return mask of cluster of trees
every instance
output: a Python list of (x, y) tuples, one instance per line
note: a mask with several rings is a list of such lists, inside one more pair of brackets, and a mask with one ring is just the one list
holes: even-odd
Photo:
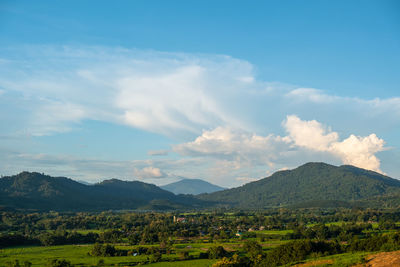
[(126, 256), (128, 253), (128, 251), (124, 250), (118, 250), (113, 246), (109, 244), (105, 244), (95, 243), (95, 244), (92, 249), (89, 253), (89, 255), (94, 256), (112, 257), (115, 256)]
[(359, 235), (363, 233), (363, 231), (368, 231), (372, 230), (372, 224), (368, 223), (344, 223), (341, 225), (332, 225), (318, 224), (311, 227), (307, 227), (303, 225), (298, 226), (293, 228), (293, 233), (288, 234), (287, 237), (289, 239), (313, 239), (322, 240), (331, 239), (335, 238), (340, 241), (347, 241), (351, 240), (354, 236)]
[(231, 216), (224, 216), (223, 212), (202, 213), (187, 215), (187, 224), (177, 224), (173, 222), (173, 216), (179, 214), (169, 213), (115, 213), (111, 212), (91, 213), (62, 213), (58, 212), (38, 213), (30, 213), (6, 211), (0, 211), (0, 232), (17, 232), (25, 234), (36, 234), (43, 231), (55, 230), (94, 229), (118, 229), (124, 232), (144, 232), (146, 227), (150, 231), (155, 227), (160, 228), (170, 234), (176, 234), (183, 237), (192, 237), (197, 235), (201, 232), (212, 232), (219, 235), (219, 228), (232, 229), (238, 227), (244, 229), (266, 226), (270, 229), (292, 229), (297, 225), (317, 224), (340, 221), (349, 222), (379, 222), (381, 229), (393, 229), (395, 221), (400, 221), (400, 211), (385, 211), (366, 209), (332, 209), (328, 210), (310, 209), (295, 210), (287, 209), (273, 209), (260, 212), (236, 212)]
[(86, 234), (81, 234), (76, 232), (56, 231), (58, 232), (50, 233), (44, 233), (38, 236), (38, 238), (41, 244), (45, 246), (59, 245), (72, 244), (86, 244), (93, 243), (97, 240), (99, 239), (99, 235), (91, 232)]
[(398, 232), (396, 233), (390, 234), (378, 235), (370, 236), (364, 239), (354, 238), (347, 247), (346, 246), (347, 251), (387, 251), (400, 250), (400, 233)]
[(23, 235), (17, 233), (15, 234), (11, 233), (5, 234), (0, 234), (0, 248), (5, 247), (27, 245), (37, 245), (50, 246), (55, 245), (78, 244), (88, 244), (93, 243), (100, 239), (98, 234), (90, 232), (86, 234), (82, 234), (75, 232), (58, 231), (56, 232), (44, 232), (36, 236)]
[[(49, 261), (48, 260), (47, 267), (71, 267), (73, 266), (70, 261), (63, 259), (53, 259)], [(19, 260), (16, 260), (12, 262), (8, 262), (6, 266), (9, 267), (31, 267), (32, 265), (32, 263), (28, 261), (23, 261), (21, 264)]]

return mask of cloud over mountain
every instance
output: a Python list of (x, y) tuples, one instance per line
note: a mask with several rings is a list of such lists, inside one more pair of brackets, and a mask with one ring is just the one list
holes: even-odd
[(143, 179), (150, 178), (163, 178), (167, 176), (167, 175), (160, 170), (160, 169), (155, 167), (149, 166), (150, 167), (145, 167), (141, 169), (134, 168), (134, 175), (139, 178)]
[(274, 165), (274, 163), (286, 158), (292, 153), (297, 153), (299, 158), (303, 152), (302, 149), (330, 154), (340, 159), (342, 163), (381, 172), (379, 159), (375, 155), (376, 153), (384, 150), (384, 140), (379, 138), (374, 134), (364, 137), (352, 135), (342, 141), (339, 138), (339, 134), (325, 127), (316, 120), (307, 121), (301, 120), (297, 115), (289, 115), (282, 124), (289, 135), (283, 137), (272, 134), (265, 136), (261, 136), (244, 132), (236, 131), (229, 128), (218, 127), (210, 131), (203, 131), (202, 135), (198, 137), (193, 141), (174, 146), (174, 151), (185, 156), (211, 156), (223, 160), (234, 162), (237, 168), (244, 164), (251, 165)]
[(326, 128), (320, 123), (314, 120), (310, 121), (304, 121), (294, 115), (290, 116), (287, 116), (287, 118), (283, 125), (288, 133), (288, 137), (294, 144), (296, 146), (304, 147), (311, 150), (326, 152), (331, 153), (341, 159), (342, 163), (353, 165), (358, 167), (381, 172), (379, 159), (375, 155), (376, 153), (384, 150), (384, 140), (379, 138), (374, 134), (364, 137), (352, 135), (340, 142), (338, 133)]

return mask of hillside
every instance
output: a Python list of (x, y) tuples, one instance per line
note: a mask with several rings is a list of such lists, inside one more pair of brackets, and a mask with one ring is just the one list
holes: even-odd
[(271, 176), (257, 181), (246, 184), (240, 187), (213, 193), (200, 195), (198, 197), (203, 200), (213, 201), (217, 203), (223, 203), (224, 205), (245, 208), (262, 208), (267, 207), (290, 206), (294, 205), (299, 207), (316, 206), (321, 205), (325, 207), (333, 206), (370, 205), (377, 203), (369, 203), (362, 200), (369, 200), (386, 199), (381, 196), (397, 196), (400, 192), (400, 181), (374, 172), (346, 165), (338, 167), (323, 163), (308, 163), (292, 170), (280, 171), (275, 173)]
[[(309, 207), (351, 207), (355, 206), (374, 207), (391, 207), (400, 205), (400, 181), (380, 174), (351, 166), (342, 166), (338, 167), (323, 163), (308, 163), (295, 169), (277, 172), (271, 176), (239, 187), (207, 194), (200, 194), (195, 197), (188, 195), (177, 195), (154, 185), (136, 181), (123, 181), (115, 179), (107, 180), (94, 185), (86, 185), (64, 177), (53, 177), (38, 173), (23, 172), (17, 175), (0, 178), (0, 207), (43, 210), (68, 210), (72, 211), (99, 210), (115, 210), (130, 209), (153, 210), (190, 209), (218, 206), (236, 207), (246, 209), (277, 207), (281, 206), (298, 208)], [(187, 190), (183, 193), (197, 193), (187, 188), (187, 183), (192, 186), (199, 187), (208, 183), (196, 180), (184, 180), (175, 184), (175, 190)]]
[(154, 185), (136, 181), (123, 181), (115, 179), (107, 180), (94, 185), (85, 185), (68, 178), (62, 177), (53, 177), (37, 173), (23, 172), (17, 175), (0, 178), (0, 206), (28, 209), (49, 210), (82, 210), (133, 209), (169, 209), (190, 207), (194, 207), (200, 205), (201, 201), (185, 196), (176, 196), (172, 193), (162, 189)]
[(183, 180), (166, 185), (160, 187), (163, 189), (171, 192), (175, 194), (189, 194), (196, 195), (204, 193), (212, 193), (218, 191), (224, 190), (225, 189), (221, 187), (210, 183), (200, 179), (183, 179)]

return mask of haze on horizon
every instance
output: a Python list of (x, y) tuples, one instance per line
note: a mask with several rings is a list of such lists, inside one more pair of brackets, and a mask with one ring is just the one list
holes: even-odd
[(163, 185), (184, 178), (199, 178), (223, 187), (234, 187), (269, 175), (278, 170), (296, 167), (311, 160), (337, 165), (349, 164), (400, 178), (400, 74), (400, 5), (398, 1), (311, 1), (303, 2), (249, 1), (245, 3), (226, 1), (202, 1), (197, 3), (177, 1), (120, 1), (118, 5), (105, 1), (57, 1), (34, 1), (1, 1), (0, 10), (0, 175), (11, 175), (23, 171), (34, 171), (91, 182), (112, 178), (141, 181)]

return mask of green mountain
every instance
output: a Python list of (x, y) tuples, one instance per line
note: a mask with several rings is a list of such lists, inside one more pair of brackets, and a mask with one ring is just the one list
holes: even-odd
[(260, 208), (286, 206), (299, 207), (304, 207), (319, 206), (324, 207), (335, 206), (352, 206), (356, 205), (365, 206), (375, 205), (388, 199), (399, 199), (400, 193), (400, 181), (374, 172), (346, 165), (338, 167), (323, 163), (308, 163), (292, 170), (280, 171), (275, 173), (269, 177), (253, 182), (244, 185), (240, 187), (208, 194), (199, 195), (198, 198), (203, 200), (212, 201), (223, 205), (244, 208)]
[(152, 209), (152, 210), (194, 207), (199, 206), (203, 202), (188, 196), (177, 196), (154, 185), (136, 181), (123, 181), (115, 179), (107, 180), (94, 185), (85, 185), (68, 178), (62, 177), (53, 177), (38, 173), (23, 172), (17, 175), (0, 178), (0, 206), (26, 209), (49, 210), (105, 210), (112, 209), (116, 210), (127, 209)]
[(166, 185), (160, 187), (163, 189), (172, 192), (175, 194), (189, 194), (196, 195), (204, 193), (212, 193), (218, 191), (224, 190), (224, 188), (218, 186), (205, 181), (200, 179), (181, 179), (183, 180)]
[(194, 197), (190, 195), (177, 195), (153, 185), (137, 181), (123, 181), (115, 179), (108, 180), (92, 185), (86, 185), (64, 177), (53, 177), (38, 173), (23, 172), (17, 175), (0, 178), (0, 207), (9, 208), (44, 210), (77, 211), (89, 211), (134, 209), (151, 210), (192, 209), (221, 206), (248, 209), (255, 209), (275, 207), (352, 207), (356, 206), (371, 207), (400, 207), (400, 181), (380, 174), (351, 166), (342, 166), (338, 167), (322, 163), (308, 163), (295, 169), (277, 172), (271, 176), (239, 187), (207, 194), (201, 194)]

